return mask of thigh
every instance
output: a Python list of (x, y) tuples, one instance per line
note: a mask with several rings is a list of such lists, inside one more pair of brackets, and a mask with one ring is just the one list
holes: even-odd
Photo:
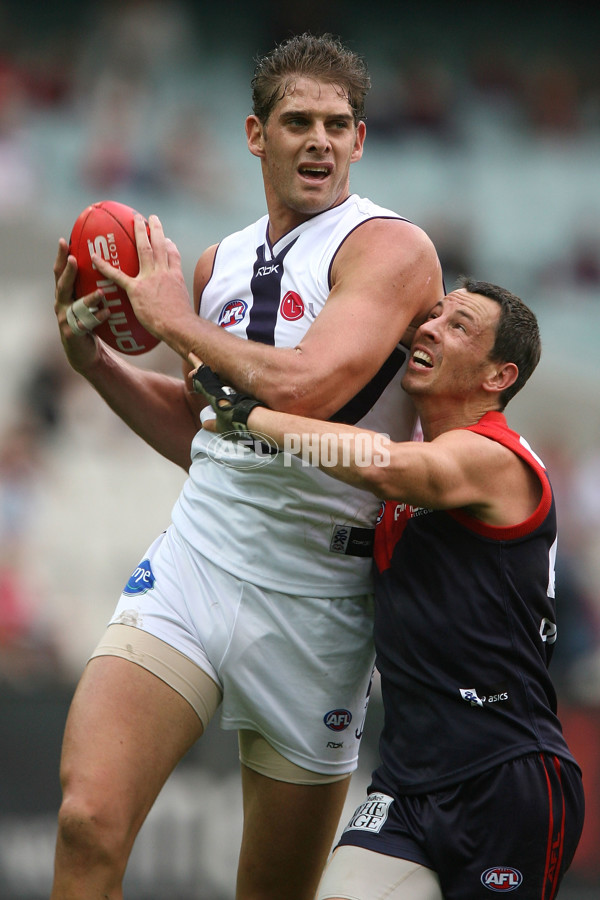
[(349, 777), (341, 781), (317, 785), (303, 785), (277, 781), (242, 766), (244, 824), (236, 896), (237, 900), (254, 900), (259, 897), (263, 900), (312, 900), (333, 842), (349, 784)]
[(141, 666), (118, 657), (105, 656), (92, 659), (88, 664), (75, 693), (66, 723), (61, 760), (61, 776), (64, 810), (90, 811), (101, 824), (109, 824), (129, 835), (131, 843), (166, 779), (177, 763), (202, 733), (202, 724), (190, 704), (177, 692)]
[(173, 647), (150, 633), (139, 628), (120, 624), (111, 624), (107, 629), (93, 653), (91, 658), (105, 656), (120, 657), (136, 664), (152, 673), (180, 694), (194, 709), (205, 730), (222, 700), (222, 692), (220, 686), (201, 668)]
[(358, 846), (347, 845), (338, 847), (327, 866), (316, 896), (316, 900), (443, 900), (438, 877), (434, 871), (415, 862), (394, 856), (390, 856)]

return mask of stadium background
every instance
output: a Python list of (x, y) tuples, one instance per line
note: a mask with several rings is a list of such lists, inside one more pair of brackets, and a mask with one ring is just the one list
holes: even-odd
[[(0, 14), (0, 900), (37, 900), (48, 896), (59, 791), (57, 773), (62, 728), (75, 680), (135, 562), (167, 520), (184, 475), (134, 438), (69, 370), (62, 358), (52, 309), (54, 248), (84, 206), (98, 199), (119, 199), (147, 213), (157, 212), (181, 251), (189, 285), (194, 263), (203, 248), (263, 213), (264, 203), (258, 162), (246, 151), (243, 131), (254, 55), (297, 30), (331, 30), (368, 58), (374, 85), (368, 101), (366, 157), (352, 171), (352, 189), (398, 211), (427, 228), (439, 248), (449, 286), (461, 271), (501, 283), (521, 295), (539, 315), (544, 345), (543, 360), (524, 393), (509, 406), (511, 424), (523, 431), (549, 466), (559, 503), (560, 539), (558, 567), (559, 643), (553, 668), (566, 730), (584, 770), (589, 807), (583, 840), (561, 896), (567, 900), (597, 897), (600, 886), (600, 578), (600, 302), (600, 67), (597, 48), (600, 14), (576, 3), (383, 3), (305, 2), (295, 11), (273, 2), (213, 4), (151, 0), (90, 3), (3, 0)], [(139, 837), (126, 882), (129, 899), (221, 900), (231, 897), (241, 816), (235, 738), (213, 726), (170, 781)], [(347, 807), (359, 798), (374, 762), (381, 707), (375, 690), (359, 769)], [(178, 362), (162, 347), (137, 362), (179, 372)]]

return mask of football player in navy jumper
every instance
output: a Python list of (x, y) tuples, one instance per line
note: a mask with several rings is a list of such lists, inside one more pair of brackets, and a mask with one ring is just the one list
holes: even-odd
[[(502, 409), (530, 376), (541, 356), (536, 316), (514, 294), (489, 283), (462, 278), (461, 286), (437, 302), (415, 336), (403, 386), (416, 402), (425, 441), (399, 444), (362, 429), (290, 416), (256, 406), (247, 414), (247, 427), (276, 441), (281, 448), (347, 483), (368, 488), (385, 500), (376, 538), (375, 642), (385, 711), (379, 762), (365, 799), (346, 826), (317, 892), (318, 900), (472, 900), (510, 891), (527, 900), (553, 900), (576, 849), (583, 825), (584, 803), (581, 774), (563, 736), (548, 667), (557, 636), (554, 591), (554, 567), (557, 542), (555, 504), (545, 467), (524, 439), (508, 427)], [(211, 372), (200, 369), (196, 382), (211, 398), (222, 426), (235, 418), (236, 396), (218, 400)]]

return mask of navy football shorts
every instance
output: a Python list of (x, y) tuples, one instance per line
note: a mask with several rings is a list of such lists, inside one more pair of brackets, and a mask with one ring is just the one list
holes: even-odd
[(573, 762), (548, 755), (532, 754), (517, 758), (454, 786), (431, 794), (390, 796), (375, 779), (369, 788), (367, 800), (359, 806), (340, 838), (339, 845), (356, 845), (378, 853), (410, 860), (434, 870), (438, 875), (445, 900), (491, 900), (494, 894), (510, 893), (514, 900), (554, 900), (561, 880), (572, 860), (582, 831), (584, 815), (584, 797), (580, 770)]

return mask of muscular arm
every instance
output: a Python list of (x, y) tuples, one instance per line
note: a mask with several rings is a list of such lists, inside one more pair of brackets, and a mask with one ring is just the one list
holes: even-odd
[(492, 440), (462, 429), (451, 430), (426, 443), (412, 442), (394, 443), (384, 436), (350, 426), (329, 423), (277, 412), (257, 406), (248, 417), (248, 428), (257, 434), (269, 436), (280, 448), (304, 459), (338, 480), (372, 492), (383, 499), (395, 499), (429, 509), (463, 508), (484, 522), (494, 525), (519, 524), (536, 510), (541, 494), (540, 483), (530, 467), (507, 448)]
[(199, 418), (192, 408), (193, 398), (188, 399), (188, 392), (184, 380), (147, 370), (143, 370), (122, 359), (111, 349), (103, 345), (101, 349), (101, 358), (97, 365), (86, 372), (85, 377), (114, 412), (142, 439), (163, 456), (187, 471), (190, 465), (190, 451), (192, 439), (200, 427)]
[[(181, 275), (179, 255), (173, 244), (165, 239), (159, 220), (150, 216), (151, 243), (141, 218), (135, 223), (140, 259), (140, 274), (134, 279), (117, 272), (95, 257), (97, 267), (127, 290), (139, 320), (187, 361), (191, 353), (212, 367), (224, 380), (241, 390), (256, 396), (273, 408), (326, 418), (339, 409), (371, 379), (415, 320), (420, 320), (443, 293), (441, 274), (436, 252), (428, 237), (418, 227), (398, 219), (375, 219), (364, 223), (345, 240), (332, 266), (332, 289), (324, 308), (300, 343), (294, 348), (277, 348), (237, 337), (198, 316), (191, 305)], [(200, 260), (196, 270), (194, 289), (196, 304), (210, 275), (215, 251), (213, 247)]]
[[(176, 246), (165, 238), (157, 217), (150, 217), (152, 243), (148, 239), (143, 218), (135, 221), (140, 259), (140, 275), (133, 280), (96, 257), (94, 261), (101, 272), (127, 289), (140, 321), (172, 347), (186, 361), (195, 355), (216, 370), (223, 379), (278, 409), (327, 419), (369, 382), (414, 321), (420, 321), (444, 292), (436, 250), (422, 230), (399, 219), (375, 219), (364, 223), (343, 242), (332, 268), (332, 290), (321, 313), (296, 348), (277, 348), (235, 337), (218, 326), (199, 317), (191, 306)], [(54, 270), (57, 279), (56, 312), (68, 359), (127, 425), (162, 455), (188, 470), (191, 441), (198, 427), (199, 399), (190, 394), (185, 382), (138, 368), (92, 337), (74, 337), (66, 322), (66, 309), (72, 298), (76, 264), (62, 241)], [(196, 305), (211, 274), (215, 247), (205, 252), (197, 266), (194, 281)]]
[(191, 394), (185, 381), (143, 369), (134, 365), (92, 335), (75, 336), (66, 322), (66, 310), (72, 299), (76, 268), (75, 257), (69, 256), (67, 242), (61, 239), (54, 268), (56, 282), (55, 309), (62, 342), (68, 360), (73, 368), (85, 377), (110, 407), (129, 427), (162, 455), (187, 471), (189, 467), (191, 441), (199, 426), (198, 415), (202, 402), (198, 395)]

